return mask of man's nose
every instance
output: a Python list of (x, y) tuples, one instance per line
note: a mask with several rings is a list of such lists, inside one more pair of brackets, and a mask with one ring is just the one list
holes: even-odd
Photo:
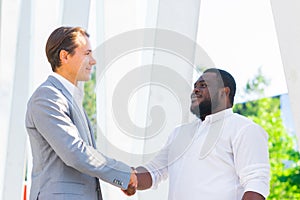
[(196, 94), (200, 92), (199, 88), (195, 87), (193, 90), (193, 93)]
[(96, 61), (93, 56), (91, 56), (90, 65), (95, 65), (96, 63)]

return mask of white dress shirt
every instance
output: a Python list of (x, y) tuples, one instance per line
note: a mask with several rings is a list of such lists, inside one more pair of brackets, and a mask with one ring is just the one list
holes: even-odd
[(166, 145), (156, 156), (156, 157), (145, 166), (152, 176), (152, 187), (155, 188), (163, 180), (169, 177), (169, 200), (236, 200), (241, 200), (245, 191), (253, 191), (259, 193), (265, 197), (269, 194), (269, 186), (270, 172), (268, 148), (268, 135), (261, 127), (254, 123), (249, 119), (237, 114), (233, 113), (232, 109), (228, 109), (208, 116), (203, 122), (199, 120), (195, 122), (177, 127), (170, 136)]

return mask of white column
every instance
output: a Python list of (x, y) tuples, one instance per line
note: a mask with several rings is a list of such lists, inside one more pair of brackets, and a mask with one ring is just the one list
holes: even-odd
[[(191, 118), (189, 110), (190, 102), (189, 98), (192, 90), (193, 74), (197, 65), (209, 67), (213, 66), (213, 63), (202, 49), (196, 44), (197, 38), (198, 23), (201, 0), (188, 0), (184, 1), (160, 0), (158, 4), (157, 14), (157, 18), (155, 26), (158, 29), (153, 42), (154, 49), (152, 63), (153, 67), (153, 71), (148, 78), (153, 84), (158, 80), (163, 80), (162, 87), (157, 87), (157, 85), (149, 86), (149, 93), (146, 100), (140, 101), (147, 105), (148, 109), (146, 114), (147, 122), (156, 120), (148, 117), (155, 106), (159, 105), (162, 111), (165, 115), (165, 120), (159, 113), (159, 121), (166, 121), (161, 132), (153, 138), (157, 140), (159, 138), (157, 142), (166, 141), (166, 138), (177, 125), (188, 122)], [(159, 185), (157, 189), (138, 193), (140, 199), (146, 200), (155, 199), (167, 199), (168, 195), (168, 180)], [(152, 139), (146, 139), (154, 133), (150, 133), (148, 129), (145, 129), (145, 134), (144, 153), (153, 152), (153, 143)], [(172, 32), (162, 31), (159, 29), (165, 29)], [(199, 55), (203, 58), (202, 63), (199, 59)], [(153, 13), (149, 13), (148, 15), (149, 19)], [(164, 78), (160, 79), (161, 74)], [(157, 67), (158, 64), (162, 67)]]
[[(90, 0), (64, 0), (62, 16), (62, 24), (66, 26), (79, 26), (85, 29), (89, 28), (88, 27), (89, 16), (90, 6)], [(84, 82), (79, 82), (77, 86), (83, 90), (84, 86)]]
[(24, 124), (26, 108), (26, 103), (25, 99), (28, 99), (29, 91), (30, 64), (31, 52), (31, 36), (32, 32), (31, 27), (31, 7), (32, 3), (31, 0), (23, 0), (21, 3), (21, 10), (17, 42), (16, 59), (14, 78), (14, 83), (12, 95), (11, 113), (7, 138), (7, 142), (5, 166), (4, 185), (3, 193), (1, 199), (5, 200), (12, 199), (21, 199), (23, 194), (23, 187), (25, 165), (26, 145), (27, 136)]
[(300, 1), (296, 0), (283, 1), (279, 0), (270, 0), (271, 4), (279, 43), (281, 55), (282, 60), (285, 73), (292, 111), (295, 128), (298, 139), (298, 146), (300, 146), (300, 108), (299, 104), (300, 100), (300, 95), (299, 91), (300, 85), (300, 58), (299, 54), (300, 50), (300, 11)]
[[(1, 71), (1, 65), (2, 67), (1, 60), (1, 49), (3, 48), (2, 45), (2, 14), (3, 16), (2, 7), (2, 0), (0, 0), (0, 73)], [(3, 186), (3, 180), (5, 172), (4, 171), (5, 168), (4, 167), (0, 167), (0, 196), (2, 196)], [(7, 136), (3, 137), (1, 144), (0, 142), (1, 147), (0, 151), (0, 160), (4, 160), (5, 154), (1, 150), (4, 149), (5, 149), (6, 143), (6, 137)], [(0, 87), (0, 98), (1, 96), (3, 99), (4, 94), (2, 97), (2, 91)], [(4, 105), (0, 100), (0, 106), (2, 107)], [(0, 77), (0, 84), (2, 83), (1, 76)], [(0, 116), (0, 120), (2, 118), (1, 114)]]
[[(2, 14), (3, 16), (2, 7), (2, 0), (0, 0), (0, 49), (1, 47), (1, 36), (2, 34), (1, 35), (2, 31)], [(0, 52), (0, 61), (1, 59), (1, 50)]]
[(86, 29), (87, 29), (88, 25), (89, 15), (90, 4), (90, 0), (64, 0), (62, 18), (62, 24), (68, 26), (80, 26)]

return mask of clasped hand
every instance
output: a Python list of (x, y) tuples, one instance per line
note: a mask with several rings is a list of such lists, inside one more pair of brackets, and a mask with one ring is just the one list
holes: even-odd
[(134, 169), (131, 173), (130, 180), (128, 186), (126, 190), (122, 189), (122, 190), (126, 195), (130, 196), (135, 194), (137, 189), (138, 183), (136, 172)]

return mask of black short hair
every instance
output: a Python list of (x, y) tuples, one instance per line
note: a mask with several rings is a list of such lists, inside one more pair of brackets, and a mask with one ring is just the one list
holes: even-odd
[(211, 68), (207, 69), (202, 73), (211, 72), (215, 73), (222, 78), (222, 82), (224, 83), (220, 83), (225, 87), (229, 87), (230, 91), (229, 96), (231, 104), (233, 105), (234, 101), (234, 99), (236, 91), (236, 84), (235, 80), (232, 75), (228, 72), (224, 70), (216, 68)]

